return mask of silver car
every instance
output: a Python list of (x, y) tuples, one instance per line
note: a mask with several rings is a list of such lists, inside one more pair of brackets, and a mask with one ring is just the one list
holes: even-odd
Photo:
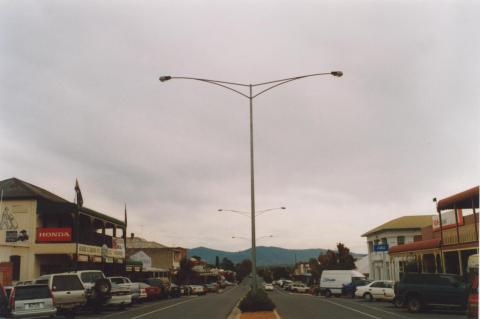
[(55, 299), (55, 305), (57, 308), (59, 313), (63, 314), (69, 317), (73, 317), (78, 309), (86, 303), (85, 289), (77, 274), (73, 273), (63, 273), (59, 274), (55, 274), (45, 275), (40, 277), (33, 282), (36, 284), (47, 284), (51, 291)]
[(57, 310), (54, 305), (53, 297), (52, 293), (47, 285), (24, 285), (20, 286), (17, 286), (13, 288), (10, 294), (11, 316), (14, 318), (36, 318), (42, 316), (54, 316)]

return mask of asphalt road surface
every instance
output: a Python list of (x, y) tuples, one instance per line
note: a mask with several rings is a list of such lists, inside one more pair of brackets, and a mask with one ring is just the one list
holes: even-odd
[(248, 291), (248, 286), (244, 285), (229, 287), (220, 293), (210, 293), (204, 296), (186, 296), (179, 298), (169, 299), (152, 302), (147, 302), (127, 308), (123, 311), (113, 310), (109, 310), (105, 311), (100, 314), (82, 313), (77, 316), (77, 318), (94, 319), (186, 319), (201, 319), (205, 318), (212, 319), (226, 319), (236, 304)]
[(429, 319), (466, 319), (465, 312), (450, 310), (436, 310), (414, 314), (410, 313), (404, 308), (399, 309), (394, 307), (390, 302), (368, 302), (361, 299), (339, 298), (328, 298), (306, 294), (290, 293), (276, 287), (274, 292), (268, 292), (271, 298), (277, 306), (277, 310), (282, 319), (301, 319), (306, 318), (337, 319), (418, 319), (422, 318)]

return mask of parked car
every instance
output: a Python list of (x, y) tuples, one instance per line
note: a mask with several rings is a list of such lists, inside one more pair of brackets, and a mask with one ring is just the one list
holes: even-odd
[(371, 283), (371, 281), (367, 280), (360, 280), (355, 283), (350, 283), (342, 286), (342, 295), (345, 296), (349, 296), (353, 298), (355, 297), (355, 293), (358, 287), (363, 286), (365, 286)]
[(16, 286), (12, 289), (9, 302), (10, 306), (10, 314), (12, 318), (36, 318), (44, 316), (53, 316), (56, 314), (57, 310), (54, 304), (54, 299), (51, 291), (47, 285), (43, 284), (26, 285)]
[(437, 305), (454, 307), (466, 309), (467, 303), (467, 288), (461, 276), (449, 274), (433, 274), (405, 273), (399, 282), (395, 284), (394, 291), (396, 298), (405, 304), (410, 312), (418, 312), (428, 306), (437, 306)]
[(204, 295), (206, 294), (206, 290), (204, 286), (198, 285), (189, 285), (189, 287), (191, 290), (191, 294), (200, 295)]
[(132, 295), (129, 288), (128, 287), (124, 287), (114, 283), (111, 283), (111, 285), (110, 298), (107, 299), (103, 305), (103, 306), (108, 307), (117, 307), (120, 309), (125, 309), (123, 308), (132, 304)]
[(112, 284), (115, 284), (121, 287), (128, 288), (130, 292), (131, 296), (132, 302), (137, 302), (139, 298), (140, 294), (140, 288), (138, 283), (134, 283), (128, 278), (126, 277), (116, 276), (114, 277), (108, 277)]
[(330, 298), (333, 295), (340, 296), (342, 293), (342, 289), (344, 285), (351, 283), (355, 284), (360, 281), (365, 280), (365, 276), (361, 273), (355, 270), (323, 270), (320, 281), (320, 294)]
[(364, 286), (360, 286), (356, 288), (355, 296), (361, 298), (365, 299), (366, 301), (381, 300), (387, 300), (392, 301), (395, 297), (394, 289), (393, 288), (394, 282), (390, 281), (378, 280), (379, 281), (374, 281)]
[(206, 291), (209, 292), (213, 292), (215, 293), (219, 291), (219, 287), (217, 283), (210, 283), (205, 285), (204, 286)]
[(308, 292), (309, 288), (309, 287), (302, 283), (293, 283), (291, 286), (290, 291), (300, 293), (304, 293)]
[(158, 287), (149, 285), (145, 283), (139, 283), (140, 288), (141, 290), (144, 289), (146, 295), (146, 299), (151, 300), (160, 298), (160, 288)]
[(159, 294), (159, 298), (168, 298), (169, 294), (169, 288), (170, 284), (169, 281), (163, 278), (147, 278), (144, 282), (152, 286), (158, 287), (160, 291)]
[(98, 312), (102, 310), (101, 306), (106, 304), (111, 297), (112, 283), (105, 276), (103, 272), (99, 270), (82, 270), (76, 272), (81, 281), (85, 288), (85, 293), (87, 300), (87, 306), (91, 307)]
[(264, 286), (264, 290), (267, 291), (274, 291), (274, 288), (273, 284), (269, 283), (265, 283)]
[(9, 305), (7, 296), (6, 292), (4, 288), (0, 282), (0, 318), (9, 315)]
[(479, 255), (475, 254), (470, 256), (468, 260), (467, 267), (467, 271), (469, 279), (470, 285), (470, 289), (468, 298), (467, 309), (467, 317), (470, 319), (477, 319), (478, 317), (479, 289), (478, 285), (479, 277), (478, 279), (479, 271)]
[(169, 292), (169, 296), (172, 298), (178, 298), (182, 296), (182, 291), (181, 287), (173, 283), (171, 283)]
[(293, 284), (293, 281), (289, 280), (281, 280), (281, 282), (280, 286), (283, 288), (285, 288), (286, 285), (290, 285)]
[(44, 275), (34, 280), (34, 284), (46, 284), (52, 292), (54, 299), (54, 304), (57, 309), (57, 313), (69, 317), (74, 317), (79, 308), (85, 305), (87, 301), (85, 292), (85, 288), (77, 274), (73, 273), (62, 273), (58, 274)]
[(16, 286), (29, 285), (33, 283), (33, 281), (19, 281), (14, 285)]

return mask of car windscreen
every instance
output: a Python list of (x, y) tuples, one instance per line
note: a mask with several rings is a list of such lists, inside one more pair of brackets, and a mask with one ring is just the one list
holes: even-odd
[(51, 298), (50, 292), (48, 286), (46, 285), (38, 285), (30, 286), (26, 285), (28, 286), (21, 286), (15, 287), (15, 300), (17, 301), (37, 299), (46, 299)]
[(101, 272), (83, 272), (85, 273), (81, 273), (80, 277), (81, 277), (82, 282), (90, 283), (94, 283), (99, 279), (103, 278), (103, 276)]
[(119, 284), (123, 284), (124, 282), (122, 278), (115, 277), (111, 277), (113, 278), (110, 278), (110, 280), (112, 283)]
[(84, 288), (77, 275), (56, 275), (53, 279), (52, 286), (52, 290), (57, 291), (82, 290), (84, 289)]

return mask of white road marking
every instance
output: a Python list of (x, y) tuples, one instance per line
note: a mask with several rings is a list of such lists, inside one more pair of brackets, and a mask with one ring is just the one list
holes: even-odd
[(322, 299), (319, 300), (330, 303), (346, 309), (362, 314), (362, 315), (370, 317), (376, 319), (382, 319), (382, 318), (366, 313), (351, 307), (346, 306), (332, 301), (328, 300), (322, 298)]
[(368, 308), (378, 311), (390, 314), (401, 318), (410, 319), (409, 317), (404, 316), (397, 313), (392, 312), (381, 309), (377, 307), (371, 306), (366, 305), (360, 302), (346, 301), (347, 302), (351, 304), (357, 304), (362, 306)]
[(184, 300), (186, 301), (176, 303), (168, 306), (151, 311), (147, 313), (142, 314), (131, 318), (132, 319), (136, 319), (144, 317), (151, 314), (165, 310), (171, 308), (175, 307), (181, 304), (187, 303), (195, 300), (199, 300), (201, 299), (191, 298), (193, 299)]

